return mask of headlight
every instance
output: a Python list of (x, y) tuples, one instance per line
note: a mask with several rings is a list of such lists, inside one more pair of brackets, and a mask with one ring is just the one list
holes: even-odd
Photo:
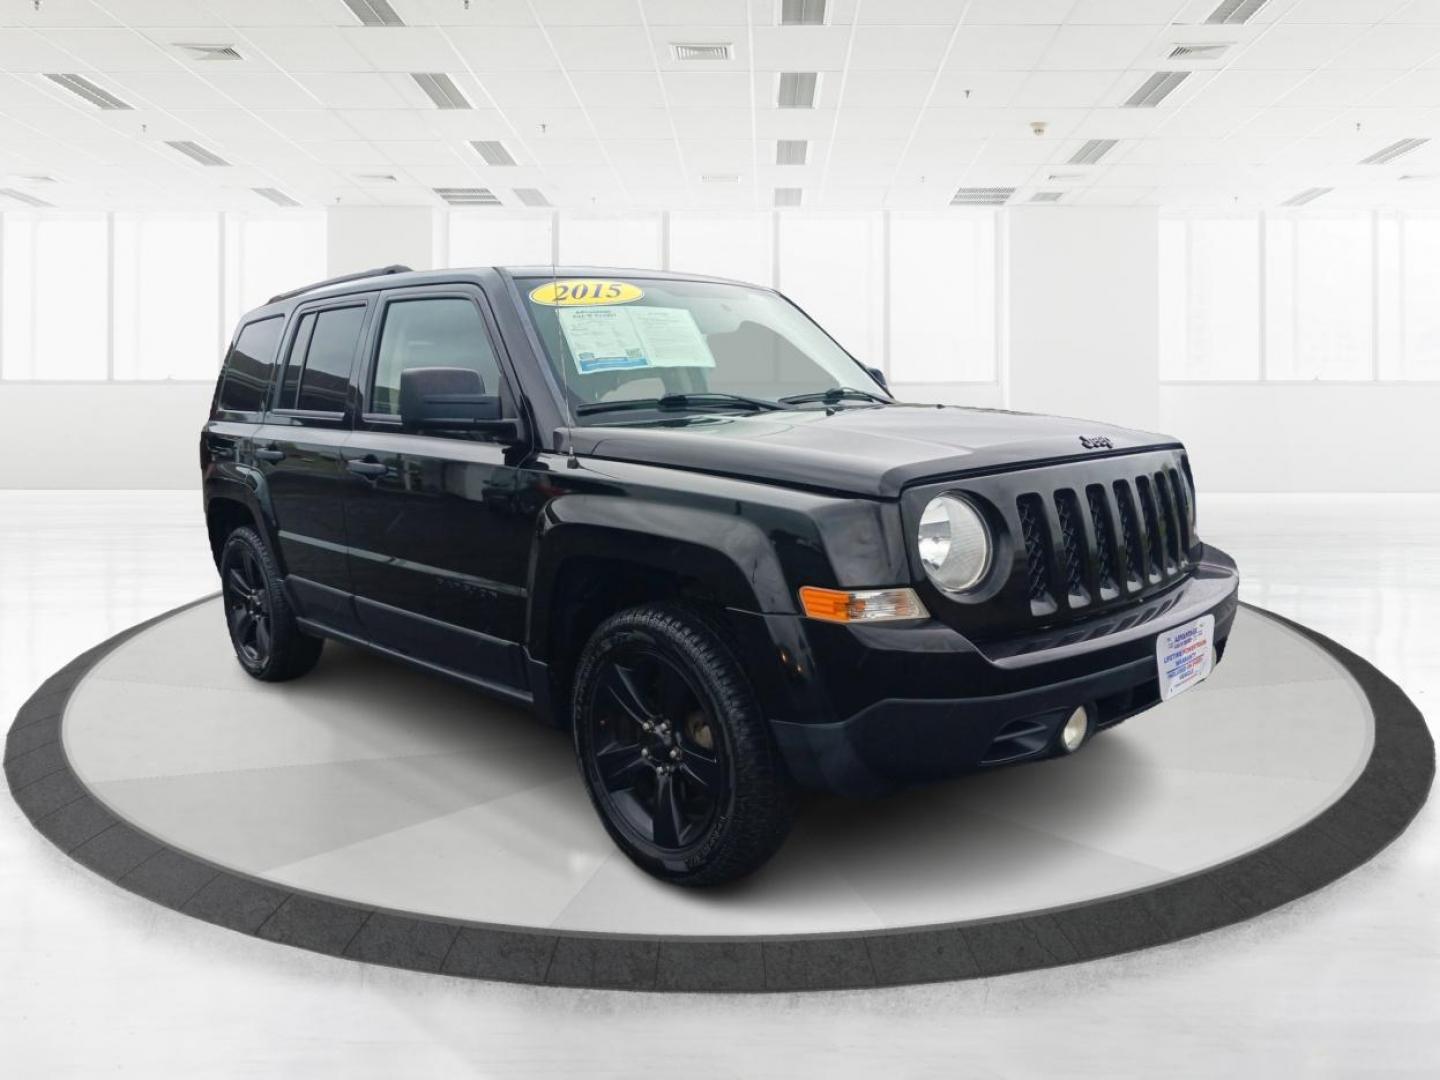
[(918, 532), (918, 549), (925, 572), (940, 589), (950, 592), (960, 592), (972, 588), (980, 582), (988, 570), (991, 557), (991, 540), (984, 520), (969, 502), (958, 496), (943, 494), (930, 501), (921, 516)]

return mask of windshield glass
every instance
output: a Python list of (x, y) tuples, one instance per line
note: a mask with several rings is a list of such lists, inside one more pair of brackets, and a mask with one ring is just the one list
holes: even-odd
[[(891, 400), (866, 369), (788, 301), (768, 290), (721, 283), (609, 277), (578, 279), (523, 278), (516, 279), (559, 385), (567, 389), (572, 413), (580, 424), (629, 423), (681, 412), (725, 410), (740, 412), (839, 405), (852, 406)], [(783, 400), (811, 396), (811, 403)]]

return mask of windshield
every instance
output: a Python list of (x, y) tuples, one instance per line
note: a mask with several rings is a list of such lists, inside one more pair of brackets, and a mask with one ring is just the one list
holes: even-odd
[(786, 408), (859, 406), (892, 400), (866, 369), (785, 298), (764, 289), (720, 283), (641, 278), (525, 278), (517, 280), (557, 381), (569, 395), (571, 412), (580, 424), (631, 423), (684, 412), (723, 411), (750, 412)]

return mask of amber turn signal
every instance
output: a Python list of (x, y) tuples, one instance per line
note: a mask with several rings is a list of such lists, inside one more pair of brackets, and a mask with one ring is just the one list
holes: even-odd
[(852, 591), (838, 590), (806, 586), (800, 589), (799, 594), (803, 611), (808, 617), (825, 621), (848, 623), (857, 622), (924, 619), (928, 617), (928, 612), (914, 591), (908, 588)]

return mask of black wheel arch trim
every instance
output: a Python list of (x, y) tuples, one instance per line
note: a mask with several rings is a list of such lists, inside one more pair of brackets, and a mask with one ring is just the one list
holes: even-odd
[(68, 763), (60, 736), (66, 702), (82, 678), (113, 649), (165, 618), (213, 598), (205, 597), (130, 628), (77, 656), (43, 683), (19, 710), (6, 740), (5, 769), (12, 796), (37, 829), (67, 854), (107, 879), (158, 904), (240, 932), (336, 956), (421, 971), (521, 983), (653, 991), (794, 991), (875, 987), (992, 976), (1083, 961), (1173, 942), (1260, 915), (1317, 890), (1365, 863), (1399, 835), (1423, 806), (1435, 774), (1435, 748), (1423, 716), (1400, 688), (1365, 660), (1320, 634), (1281, 616), (1250, 608), (1305, 636), (1337, 661), (1359, 686), (1376, 717), (1372, 753), (1351, 787), (1321, 814), (1261, 848), (1203, 871), (1156, 886), (1075, 905), (988, 920), (877, 931), (741, 938), (667, 937), (566, 932), (440, 919), (358, 905), (280, 886), (223, 868), (166, 844), (120, 818), (87, 789)]

